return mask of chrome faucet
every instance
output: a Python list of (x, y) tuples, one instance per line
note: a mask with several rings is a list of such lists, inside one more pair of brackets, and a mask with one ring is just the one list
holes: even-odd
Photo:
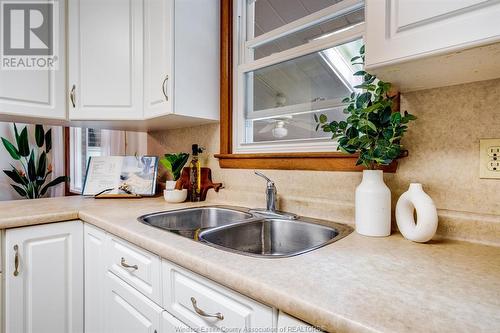
[(266, 192), (266, 209), (251, 209), (250, 212), (267, 217), (281, 218), (292, 219), (297, 219), (298, 217), (297, 215), (290, 213), (283, 212), (278, 210), (277, 190), (274, 182), (266, 176), (260, 172), (254, 171), (255, 175), (259, 176), (267, 181)]
[(261, 173), (257, 171), (254, 171), (255, 175), (259, 176), (263, 178), (267, 181), (266, 192), (266, 210), (270, 212), (276, 212), (277, 210), (277, 190), (274, 182), (268, 178), (268, 177)]

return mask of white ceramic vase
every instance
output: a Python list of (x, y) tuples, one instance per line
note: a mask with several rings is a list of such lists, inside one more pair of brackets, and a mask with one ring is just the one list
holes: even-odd
[[(426, 242), (432, 239), (437, 229), (438, 223), (438, 219), (437, 210), (432, 198), (423, 191), (422, 184), (416, 183), (411, 183), (408, 191), (402, 194), (397, 203), (396, 208), (396, 219), (399, 230), (404, 237), (415, 242)], [(414, 213), (416, 210), (417, 221), (414, 220)]]
[(362, 182), (357, 186), (355, 194), (355, 216), (356, 232), (363, 235), (368, 236), (380, 237), (389, 236), (391, 232), (391, 192), (384, 182), (383, 177), (383, 171), (379, 170), (364, 170)]

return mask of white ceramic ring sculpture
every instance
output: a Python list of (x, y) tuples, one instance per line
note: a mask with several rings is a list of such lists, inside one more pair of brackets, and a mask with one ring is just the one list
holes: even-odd
[[(404, 237), (415, 242), (426, 242), (432, 239), (437, 229), (438, 219), (437, 210), (433, 201), (430, 196), (423, 191), (422, 184), (416, 183), (411, 183), (408, 191), (402, 194), (397, 203), (396, 208), (396, 219), (399, 230)], [(414, 210), (417, 214), (417, 221), (414, 220)]]

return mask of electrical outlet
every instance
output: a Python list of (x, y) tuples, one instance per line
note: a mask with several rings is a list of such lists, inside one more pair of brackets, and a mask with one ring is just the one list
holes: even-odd
[(480, 139), (480, 178), (493, 178), (500, 179), (500, 139)]

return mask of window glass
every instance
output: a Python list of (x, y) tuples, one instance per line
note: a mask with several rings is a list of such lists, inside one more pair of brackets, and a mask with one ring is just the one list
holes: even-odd
[(270, 31), (297, 20), (308, 15), (335, 4), (339, 0), (247, 0), (247, 11), (254, 13), (254, 20), (250, 24), (248, 39), (259, 36)]
[(333, 35), (364, 21), (364, 8), (360, 8), (344, 15), (336, 17), (317, 25), (304, 29), (283, 37), (261, 45), (253, 49), (255, 60), (298, 46)]
[(83, 128), (71, 128), (70, 130), (70, 188), (72, 192), (81, 193), (85, 179), (86, 173), (86, 169), (89, 157), (100, 156), (102, 155), (101, 139), (101, 129)]
[(362, 67), (358, 65), (351, 65), (350, 59), (357, 53), (363, 42), (359, 39), (354, 41), (256, 70), (245, 74), (245, 89), (246, 93), (245, 106), (245, 143), (322, 138), (330, 135), (315, 131), (316, 124), (313, 117), (314, 113), (327, 113), (330, 119), (340, 120), (345, 119), (341, 100), (352, 93), (359, 82), (353, 73)]

